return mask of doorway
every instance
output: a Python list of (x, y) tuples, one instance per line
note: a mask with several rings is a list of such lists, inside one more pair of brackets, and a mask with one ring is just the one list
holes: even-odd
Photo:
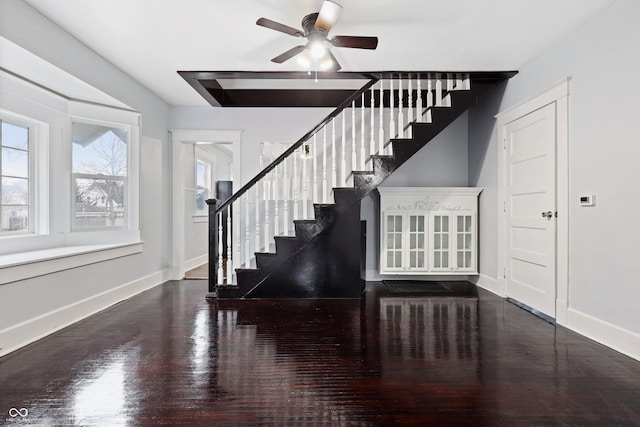
[[(171, 131), (172, 145), (172, 280), (181, 280), (187, 271), (208, 262), (208, 234), (207, 229), (208, 217), (207, 213), (197, 212), (199, 192), (206, 193), (205, 199), (215, 197), (215, 181), (237, 179), (241, 177), (240, 164), (241, 131), (225, 130), (223, 131)], [(196, 164), (199, 157), (204, 165), (210, 163), (211, 169), (209, 174), (211, 189), (200, 189)], [(201, 250), (195, 254), (191, 249), (194, 242), (200, 242)], [(232, 252), (235, 260), (238, 249), (234, 247)], [(233, 233), (240, 232), (236, 229), (237, 224), (233, 223)], [(231, 159), (231, 163), (224, 161), (220, 159)]]
[(530, 309), (562, 324), (566, 321), (568, 284), (567, 280), (568, 242), (568, 198), (567, 113), (568, 79), (542, 94), (497, 115), (500, 148), (499, 173), (500, 210), (499, 215), (499, 272), (503, 295)]

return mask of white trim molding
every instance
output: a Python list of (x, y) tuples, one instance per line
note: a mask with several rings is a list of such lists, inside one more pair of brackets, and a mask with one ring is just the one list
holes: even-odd
[[(235, 182), (241, 183), (241, 152), (242, 130), (170, 130), (171, 138), (172, 190), (172, 238), (172, 269), (171, 278), (175, 280), (182, 279), (187, 268), (185, 257), (186, 250), (185, 233), (184, 225), (187, 220), (184, 207), (187, 202), (184, 194), (185, 184), (185, 172), (183, 168), (183, 163), (186, 156), (185, 149), (198, 143), (231, 143), (233, 154), (233, 176)], [(233, 233), (239, 236), (239, 221), (234, 221)], [(238, 213), (235, 205), (233, 215), (237, 217)], [(238, 260), (240, 256), (234, 252), (233, 257)]]
[(65, 306), (12, 326), (0, 331), (0, 357), (38, 340), (118, 303), (163, 283), (168, 280), (169, 270), (163, 270), (108, 290), (101, 293)]
[(479, 287), (495, 294), (499, 296), (503, 297), (506, 296), (502, 294), (503, 289), (500, 285), (497, 279), (491, 277), (483, 274), (479, 274), (478, 276), (474, 276), (471, 280), (475, 285)]
[[(500, 147), (505, 139), (506, 125), (515, 120), (552, 103), (556, 105), (556, 121), (557, 125), (556, 134), (556, 199), (558, 216), (556, 226), (557, 261), (556, 280), (556, 323), (566, 326), (567, 322), (569, 277), (568, 279), (569, 263), (569, 160), (568, 154), (569, 146), (568, 124), (569, 118), (568, 103), (570, 78), (565, 78), (538, 95), (515, 105), (497, 114), (498, 143)], [(506, 285), (504, 274), (506, 266), (506, 224), (504, 208), (506, 201), (506, 177), (505, 154), (504, 149), (498, 149), (498, 273), (497, 284), (492, 292), (505, 297)]]
[(0, 285), (53, 273), (135, 254), (143, 252), (143, 241), (125, 244), (90, 245), (70, 246), (65, 246), (36, 251), (24, 252), (0, 256)]
[(640, 361), (640, 335), (631, 331), (581, 312), (570, 307), (567, 311), (568, 328), (630, 357)]

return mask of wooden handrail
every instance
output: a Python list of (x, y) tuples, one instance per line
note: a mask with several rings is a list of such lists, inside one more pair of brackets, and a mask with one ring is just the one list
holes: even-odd
[(341, 112), (379, 81), (379, 78), (372, 74), (368, 74), (369, 82), (350, 96), (344, 101), (332, 112), (277, 158), (263, 169), (257, 175), (225, 201), (216, 208), (216, 213), (223, 211), (227, 206), (231, 204), (244, 194), (296, 150), (312, 137), (314, 134), (325, 126)]

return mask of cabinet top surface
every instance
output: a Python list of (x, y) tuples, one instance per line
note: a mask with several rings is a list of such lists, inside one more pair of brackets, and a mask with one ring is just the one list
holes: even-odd
[(479, 195), (484, 189), (480, 187), (377, 187), (381, 195), (426, 194), (445, 194), (468, 195)]

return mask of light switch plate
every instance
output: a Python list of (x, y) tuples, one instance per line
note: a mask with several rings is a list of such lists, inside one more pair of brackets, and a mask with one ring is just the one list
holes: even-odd
[(580, 196), (580, 205), (583, 206), (595, 206), (595, 195), (593, 194), (586, 194)]

